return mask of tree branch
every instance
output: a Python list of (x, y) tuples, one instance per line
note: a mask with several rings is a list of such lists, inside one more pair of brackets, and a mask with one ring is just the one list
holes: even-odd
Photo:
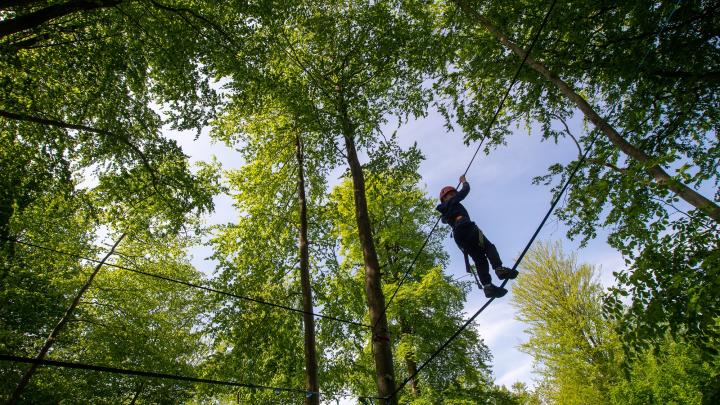
[(149, 172), (153, 180), (153, 184), (158, 185), (158, 180), (155, 170), (150, 163), (148, 159), (139, 147), (132, 143), (127, 136), (118, 134), (110, 131), (79, 124), (72, 124), (57, 120), (49, 119), (23, 114), (0, 110), (0, 117), (3, 117), (14, 120), (28, 122), (60, 128), (76, 130), (81, 131), (85, 131), (114, 138), (126, 145), (139, 157), (143, 164)]
[(505, 47), (514, 53), (530, 67), (542, 76), (555, 87), (584, 114), (587, 119), (595, 125), (620, 152), (644, 165), (647, 173), (654, 179), (656, 183), (672, 191), (676, 195), (703, 212), (717, 223), (720, 223), (720, 206), (713, 201), (669, 175), (661, 165), (652, 163), (654, 158), (626, 140), (610, 123), (598, 114), (594, 107), (567, 82), (562, 79), (557, 73), (551, 70), (543, 63), (528, 54), (515, 43), (490, 20), (469, 5), (467, 0), (454, 0), (454, 2), (488, 31)]
[[(126, 235), (124, 232), (116, 241), (108, 253), (98, 262), (93, 271), (84, 284), (77, 293), (73, 301), (60, 320), (53, 329), (40, 350), (36, 357), (37, 361), (44, 359), (47, 353), (51, 348), (57, 339), (60, 333), (71, 318), (83, 295), (90, 286), (93, 280), (105, 263), (110, 257)], [(11, 404), (16, 404), (20, 398), (24, 389), (27, 385), (34, 374), (39, 364), (35, 363), (27, 370), (18, 384), (9, 402)]]
[(174, 13), (181, 16), (186, 22), (190, 23), (183, 15), (183, 13), (189, 14), (196, 19), (203, 22), (222, 35), (235, 49), (231, 49), (229, 50), (237, 52), (238, 46), (233, 39), (220, 25), (191, 9), (182, 7), (173, 7), (160, 3), (155, 0), (150, 0), (150, 3), (160, 9)]
[(119, 4), (122, 0), (72, 0), (62, 4), (55, 4), (24, 15), (17, 16), (13, 18), (0, 21), (0, 39), (5, 37), (28, 29), (35, 28), (49, 21), (71, 14), (81, 11), (86, 11), (103, 8), (111, 7)]
[(690, 72), (677, 70), (673, 71), (661, 70), (653, 70), (648, 72), (654, 76), (666, 78), (673, 78), (688, 79), (711, 82), (715, 82), (720, 81), (720, 71), (696, 72)]
[(577, 139), (572, 133), (569, 128), (568, 124), (566, 123), (565, 119), (560, 116), (553, 113), (547, 113), (547, 115), (551, 117), (556, 119), (562, 123), (564, 127), (564, 131), (567, 135), (571, 137), (571, 138), (575, 144), (578, 150), (578, 156), (582, 156), (583, 152), (581, 147)]

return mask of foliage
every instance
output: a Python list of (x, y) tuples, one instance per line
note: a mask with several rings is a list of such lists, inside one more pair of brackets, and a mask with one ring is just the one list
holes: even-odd
[[(219, 227), (212, 241), (214, 256), (220, 263), (215, 281), (218, 288), (299, 309), (302, 298), (300, 287), (298, 240), (299, 218), (297, 192), (298, 167), (295, 142), (299, 130), (293, 121), (278, 104), (267, 104), (264, 110), (257, 109), (251, 119), (237, 126), (239, 111), (227, 112), (216, 124), (216, 134), (237, 147), (246, 163), (241, 169), (226, 172), (239, 214), (238, 222)], [(214, 349), (210, 370), (234, 378), (234, 370), (243, 369), (246, 380), (262, 383), (273, 380), (277, 386), (302, 387), (304, 367), (303, 359), (302, 320), (300, 314), (218, 296), (218, 310), (214, 315), (211, 329)], [(328, 163), (322, 151), (321, 137), (317, 134), (302, 133), (305, 176), (308, 191), (310, 256), (314, 274), (321, 259), (316, 256), (325, 234), (318, 207), (325, 193), (325, 177)], [(266, 392), (250, 392), (241, 394), (246, 401), (271, 401), (275, 394)]]
[(613, 319), (604, 316), (602, 307), (603, 299), (602, 289), (596, 279), (597, 271), (590, 265), (577, 265), (574, 255), (565, 256), (559, 244), (541, 244), (532, 248), (525, 263), (526, 269), (514, 288), (513, 305), (519, 309), (518, 319), (528, 324), (529, 340), (520, 347), (533, 356), (543, 379), (534, 392), (550, 403), (570, 404), (574, 403), (657, 404), (666, 403), (689, 404), (712, 403), (717, 396), (717, 363), (703, 359), (703, 350), (691, 342), (674, 338), (667, 328), (664, 337), (655, 347), (643, 349), (630, 356), (625, 356)]
[(712, 396), (714, 391), (715, 399), (717, 394), (717, 367), (714, 371), (709, 363), (702, 361), (701, 354), (702, 352), (682, 341), (674, 341), (669, 335), (656, 350), (648, 350), (640, 354), (630, 365), (628, 373), (629, 377), (610, 389), (611, 402), (617, 404), (698, 404), (713, 403)]
[[(107, 366), (194, 376), (196, 363), (205, 353), (202, 337), (202, 314), (208, 307), (202, 292), (177, 284), (150, 279), (146, 276), (115, 268), (104, 268), (84, 297), (78, 310), (54, 347), (51, 358)], [(192, 385), (170, 381), (130, 377), (119, 377), (97, 372), (79, 372), (49, 368), (39, 372), (24, 398), (30, 402), (60, 401), (64, 398), (82, 398), (88, 402), (110, 404), (136, 397), (137, 401), (154, 403), (173, 401), (183, 398), (190, 398), (194, 392)], [(151, 273), (197, 283), (202, 276), (186, 262), (184, 249), (190, 241), (156, 241), (135, 234), (131, 241), (121, 245), (117, 264)]]
[[(194, 216), (212, 210), (212, 196), (217, 190), (217, 168), (208, 164), (193, 172), (178, 144), (160, 134), (163, 129), (200, 129), (207, 121), (220, 97), (210, 88), (209, 71), (197, 55), (208, 44), (176, 13), (155, 2), (88, 1), (86, 10), (73, 8), (78, 2), (65, 3), (36, 1), (3, 3), (0, 43), (0, 168), (3, 174), (0, 186), (0, 233), (3, 238), (0, 251), (1, 327), (0, 344), (4, 353), (32, 356), (63, 313), (91, 267), (73, 256), (18, 244), (7, 239), (17, 239), (76, 255), (93, 258), (104, 249), (96, 243), (118, 230), (139, 238), (166, 240), (163, 253), (177, 259), (182, 249), (170, 246), (179, 231), (193, 224)], [(200, 346), (182, 336), (183, 326), (167, 326), (175, 321), (166, 306), (175, 290), (159, 288), (149, 291), (148, 301), (128, 295), (99, 294), (92, 297), (110, 305), (128, 305), (136, 324), (127, 325), (103, 312), (87, 312), (85, 319), (102, 325), (90, 324), (63, 332), (72, 348), (59, 348), (53, 353), (124, 362), (134, 345), (155, 352), (156, 358), (133, 359), (146, 367), (169, 364), (158, 360), (160, 351), (168, 349), (166, 359), (179, 358)], [(41, 402), (80, 397), (116, 403), (136, 384), (130, 378), (115, 385), (106, 375), (75, 374), (64, 383), (62, 371), (40, 373), (36, 384), (31, 384), (27, 396)], [(21, 366), (2, 364), (3, 396), (12, 390)], [(141, 337), (155, 325), (165, 327), (157, 332), (168, 345), (159, 349)], [(6, 28), (23, 21), (32, 23), (19, 31), (7, 32)], [(166, 267), (190, 278), (188, 266)], [(58, 12), (49, 21), (36, 17), (51, 9)], [(166, 383), (148, 383), (142, 389), (147, 393), (156, 389)], [(184, 395), (173, 388), (155, 399)], [(159, 253), (144, 251), (139, 256), (158, 257)], [(136, 283), (126, 291), (143, 291)], [(112, 335), (129, 341), (107, 341)], [(100, 340), (91, 351), (91, 339)], [(132, 277), (114, 284), (131, 283)], [(178, 303), (181, 310), (194, 311)]]
[[(424, 240), (435, 219), (433, 200), (426, 198), (418, 186), (417, 166), (422, 156), (415, 150), (401, 151), (390, 146), (384, 161), (391, 164), (376, 167), (370, 162), (366, 185), (373, 233), (382, 265), (385, 297), (390, 297), (407, 270), (408, 275), (388, 309), (388, 315), (395, 358), (404, 365), (396, 367), (400, 382), (443, 343), (461, 325), (463, 303), (469, 290), (469, 283), (456, 282), (441, 273), (446, 257), (441, 248), (441, 236), (435, 234), (420, 255), (413, 269), (408, 267)], [(488, 395), (490, 379), (488, 365), (490, 358), (487, 348), (478, 337), (477, 332), (471, 329), (462, 334), (436, 359), (425, 367), (418, 377), (418, 392), (413, 394), (410, 386), (406, 387), (401, 400), (410, 400), (414, 403), (434, 403), (442, 399), (446, 403), (461, 404)], [(336, 294), (340, 291), (358, 290), (362, 282), (362, 254), (354, 227), (353, 197), (352, 182), (346, 180), (332, 192), (330, 214), (334, 219), (334, 229), (339, 239), (342, 258), (333, 281), (318, 292), (319, 296), (339, 301), (330, 308), (341, 306), (356, 308), (358, 316), (363, 314), (362, 306), (352, 303), (361, 298), (358, 294)], [(323, 331), (319, 337), (328, 341), (341, 341), (351, 338), (357, 348), (364, 348), (361, 357), (351, 351), (334, 353), (336, 358), (355, 358), (361, 367), (357, 372), (350, 375), (353, 389), (360, 393), (368, 392), (373, 385), (368, 373), (363, 371), (371, 366), (367, 332), (359, 336), (332, 328), (330, 335)]]
[[(29, 197), (34, 184), (48, 183), (48, 176), (67, 179), (71, 174), (96, 178), (103, 203), (109, 205), (133, 201), (155, 206), (166, 222), (156, 221), (153, 225), (164, 224), (176, 231), (183, 223), (182, 213), (193, 211), (205, 212), (212, 208), (211, 186), (207, 178), (191, 173), (184, 154), (176, 142), (162, 136), (161, 129), (199, 129), (205, 124), (220, 99), (210, 87), (210, 73), (198, 58), (199, 51), (208, 45), (176, 13), (160, 8), (157, 2), (117, 2), (90, 12), (75, 12), (0, 39), (0, 127), (4, 140), (21, 151), (18, 155), (35, 156), (34, 164), (28, 167), (7, 165), (14, 168), (15, 182), (25, 177), (27, 186), (13, 185), (3, 192), (3, 206), (12, 207), (18, 200), (20, 209)], [(30, 16), (42, 9), (44, 2), (32, 2), (28, 5), (10, 6), (4, 13), (5, 23)]]
[[(138, 0), (56, 1), (6, 1), (0, 5), (0, 295), (0, 352), (33, 356), (93, 266), (71, 256), (13, 242), (15, 238), (87, 258), (102, 254), (104, 237), (129, 233), (114, 262), (198, 283), (204, 279), (184, 258), (202, 214), (211, 212), (221, 176), (219, 164), (190, 165), (184, 151), (165, 131), (200, 131), (212, 124), (212, 135), (237, 148), (246, 165), (225, 175), (238, 209), (238, 222), (218, 227), (211, 243), (218, 270), (211, 284), (219, 289), (299, 308), (294, 136), (303, 137), (309, 193), (311, 250), (316, 312), (368, 323), (363, 287), (363, 249), (359, 243), (352, 185), (345, 174), (328, 197), (327, 190), (342, 163), (341, 139), (356, 144), (362, 155), (372, 233), (381, 263), (385, 297), (393, 296), (434, 220), (433, 203), (418, 186), (419, 150), (400, 150), (396, 139), (381, 132), (388, 123), (424, 116), (432, 103), (472, 141), (488, 136), (487, 151), (505, 142), (514, 124), (540, 125), (543, 139), (557, 141), (571, 134), (565, 122), (578, 121), (572, 102), (531, 69), (524, 67), (494, 129), (483, 132), (520, 60), (477, 24), (467, 6), (494, 22), (516, 43), (526, 47), (548, 4), (533, 2), (399, 1), (285, 1)], [(629, 268), (616, 274), (618, 284), (604, 303), (592, 268), (563, 255), (560, 246), (540, 245), (529, 257), (528, 272), (517, 282), (515, 301), (532, 337), (523, 348), (535, 355), (544, 381), (533, 393), (518, 385), (513, 391), (491, 386), (489, 369), (490, 353), (474, 330), (466, 331), (403, 391), (403, 400), (413, 403), (537, 403), (542, 399), (563, 403), (715, 403), (720, 396), (717, 385), (720, 332), (720, 227), (701, 210), (690, 208), (667, 184), (684, 184), (719, 201), (718, 84), (718, 4), (705, 1), (569, 1), (553, 13), (532, 55), (578, 92), (635, 147), (653, 158), (645, 164), (622, 154), (594, 129), (587, 129), (577, 138), (578, 151), (591, 150), (558, 216), (570, 226), (569, 235), (587, 241), (609, 228), (609, 243), (625, 256)], [(103, 268), (49, 357), (93, 363), (282, 386), (302, 387), (302, 326), (299, 315), (216, 294), (208, 295), (118, 269)], [(469, 286), (442, 275), (447, 259), (435, 234), (387, 309), (399, 381), (410, 375), (459, 325)], [(203, 401), (210, 398), (241, 402), (293, 401), (297, 398), (261, 391), (221, 389), (42, 367), (25, 394), (26, 401), (42, 403), (74, 398), (95, 403)], [(323, 390), (368, 394), (374, 390), (371, 335), (365, 327), (322, 320), (318, 323)], [(25, 366), (4, 363), (0, 368), (0, 400), (10, 392)], [(553, 165), (537, 182), (565, 181), (574, 163)], [(673, 173), (670, 183), (657, 182), (645, 171), (656, 163)]]
[[(589, 157), (572, 183), (565, 205), (557, 215), (570, 226), (569, 237), (581, 237), (584, 242), (596, 236), (599, 229), (610, 230), (609, 243), (622, 252), (633, 265), (619, 277), (618, 297), (630, 293), (634, 302), (628, 321), (639, 328), (625, 337), (628, 344), (640, 348), (648, 339), (662, 339), (663, 333), (653, 326), (673, 323), (673, 330), (682, 330), (686, 337), (707, 343), (718, 312), (716, 284), (712, 275), (718, 267), (716, 262), (718, 222), (680, 200), (684, 196), (669, 191), (668, 184), (684, 184), (718, 202), (717, 186), (720, 180), (717, 130), (714, 123), (719, 110), (717, 91), (718, 50), (714, 33), (719, 25), (715, 3), (700, 1), (614, 1), (596, 2), (579, 0), (561, 4), (552, 14), (531, 55), (591, 103), (592, 107), (632, 145), (652, 158), (646, 164), (620, 152), (596, 129), (585, 131), (578, 141), (578, 149), (590, 148)], [(448, 119), (456, 119), (469, 140), (486, 136), (482, 131), (497, 108), (500, 99), (489, 94), (502, 94), (520, 58), (504, 49), (492, 35), (478, 25), (471, 14), (458, 10), (461, 3), (487, 17), (521, 47), (526, 47), (548, 7), (544, 2), (487, 2), (476, 6), (460, 0), (443, 3), (448, 42), (458, 51), (450, 62), (452, 69), (440, 72), (436, 87), (445, 100), (440, 103)], [(539, 74), (525, 66), (501, 114), (498, 127), (490, 132), (488, 147), (503, 143), (513, 122), (541, 125), (543, 138), (556, 141), (569, 135), (564, 123), (577, 119), (573, 102)], [(563, 183), (576, 161), (566, 165), (556, 164), (537, 181), (551, 182), (558, 175)], [(673, 174), (670, 182), (656, 182), (646, 170), (657, 163)], [(706, 303), (708, 310), (701, 313), (691, 304), (675, 305), (675, 301)], [(697, 280), (699, 269), (709, 269), (709, 279)], [(678, 273), (668, 262), (682, 263)], [(687, 286), (694, 281), (700, 283), (698, 288)], [(665, 282), (674, 278), (688, 282)]]
[(517, 319), (528, 325), (526, 331), (530, 336), (529, 340), (521, 345), (521, 349), (533, 355), (539, 372), (549, 388), (545, 395), (554, 403), (573, 404), (608, 403), (607, 392), (617, 378), (616, 373), (621, 362), (618, 337), (614, 332), (612, 323), (604, 318), (602, 311), (602, 289), (595, 279), (597, 271), (589, 265), (577, 265), (575, 256), (565, 256), (559, 244), (537, 244), (529, 252), (523, 264), (524, 270), (513, 289), (513, 304), (518, 310)]

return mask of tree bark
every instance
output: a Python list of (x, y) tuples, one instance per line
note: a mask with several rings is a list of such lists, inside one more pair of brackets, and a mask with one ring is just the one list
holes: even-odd
[[(11, 239), (10, 230), (10, 222), (15, 212), (15, 195), (17, 187), (13, 184), (0, 192), (0, 253), (4, 256), (2, 262), (0, 262), (0, 285), (4, 288), (4, 281), (9, 272), (10, 264), (14, 259), (15, 253), (15, 244)], [(1, 305), (7, 305), (4, 299)], [(13, 179), (13, 183), (17, 183), (17, 179)]]
[(343, 136), (345, 141), (347, 158), (351, 173), (353, 183), (356, 218), (360, 243), (363, 253), (365, 269), (365, 291), (368, 304), (373, 335), (372, 342), (376, 374), (376, 383), (378, 388), (379, 396), (387, 399), (380, 400), (380, 404), (398, 405), (398, 400), (394, 393), (396, 387), (391, 346), (386, 314), (384, 309), (385, 301), (381, 286), (379, 263), (372, 235), (370, 220), (367, 205), (363, 170), (358, 158), (355, 143), (353, 126), (348, 116), (347, 106), (341, 92), (341, 96), (339, 105)]
[[(51, 332), (36, 357), (36, 360), (43, 360), (45, 356), (56, 340), (62, 330), (72, 316), (75, 309), (79, 303), (84, 293), (90, 286), (93, 280), (101, 268), (110, 256), (114, 253), (116, 248), (124, 238), (126, 234), (122, 234), (104, 257), (95, 267), (93, 271), (79, 291), (69, 307), (66, 311), (63, 316)], [(27, 385), (39, 365), (38, 363), (33, 363), (24, 375), (18, 384), (8, 404), (16, 404), (20, 398), (24, 389)]]
[(78, 12), (110, 7), (119, 4), (122, 0), (72, 0), (62, 4), (54, 4), (44, 8), (22, 15), (13, 18), (0, 21), (0, 39), (12, 34), (37, 27), (51, 20)]
[(299, 237), (300, 270), (302, 297), (303, 295), (304, 346), (306, 371), (305, 376), (306, 390), (316, 393), (305, 397), (305, 405), (320, 405), (315, 336), (315, 325), (313, 313), (313, 305), (309, 266), (308, 231), (307, 208), (304, 171), (304, 160), (300, 135), (296, 134), (296, 155), (298, 166), (298, 195), (300, 222)]
[(142, 392), (143, 388), (144, 388), (145, 382), (143, 381), (139, 386), (134, 395), (129, 405), (135, 405), (136, 402)]
[[(720, 223), (720, 207), (711, 200), (705, 197), (681, 182), (671, 177), (663, 168), (656, 164), (649, 165), (653, 158), (627, 141), (604, 119), (600, 116), (588, 102), (554, 72), (550, 70), (543, 64), (532, 57), (528, 56), (525, 63), (544, 77), (559, 89), (561, 93), (579, 108), (585, 116), (589, 120), (606, 136), (613, 145), (626, 155), (643, 164), (647, 164), (646, 171), (657, 183), (666, 187), (688, 203), (712, 218), (715, 222)], [(514, 53), (522, 60), (525, 56), (525, 51), (516, 44), (487, 18), (468, 5), (465, 0), (453, 0), (466, 14), (471, 16), (500, 41), (503, 45)]]
[[(416, 397), (420, 395), (420, 390), (419, 388), (416, 374), (417, 370), (417, 364), (412, 358), (410, 353), (408, 353), (405, 358), (406, 372), (411, 376), (415, 375), (410, 381), (410, 386), (412, 395)], [(412, 328), (408, 323), (406, 319), (401, 316), (399, 320), (400, 327), (403, 334), (412, 334)]]

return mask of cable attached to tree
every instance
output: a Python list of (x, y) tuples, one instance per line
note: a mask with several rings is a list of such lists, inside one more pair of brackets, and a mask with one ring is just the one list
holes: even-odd
[[(494, 114), (488, 125), (483, 137), (480, 141), (474, 153), (463, 174), (466, 175), (477, 156), (484, 142), (487, 138), (503, 107), (505, 102), (517, 80), (521, 71), (524, 66), (527, 59), (538, 40), (541, 33), (545, 26), (556, 3), (556, 0), (553, 0), (529, 46), (520, 65), (519, 65)], [(402, 285), (407, 278), (425, 247), (439, 224), (440, 218), (438, 218), (425, 240), (399, 282), (390, 298), (386, 304), (383, 312), (385, 313)]]
[[(280, 392), (299, 393), (309, 397), (313, 395), (317, 395), (325, 397), (355, 397), (355, 395), (345, 394), (330, 394), (317, 391), (310, 391), (302, 389), (270, 386), (257, 384), (234, 381), (226, 381), (164, 373), (142, 370), (127, 369), (74, 362), (70, 362), (45, 359), (41, 360), (33, 358), (17, 356), (5, 354), (0, 354), (0, 361), (16, 362), (48, 366), (92, 371), (152, 378), (216, 385), (240, 387), (265, 390), (271, 390), (279, 394)], [(383, 399), (378, 397), (358, 397), (365, 399)]]
[[(547, 212), (515, 262), (512, 268), (515, 271), (531, 246), (537, 236), (544, 226), (547, 220), (554, 210), (566, 190), (585, 161), (599, 133), (599, 131), (592, 139), (585, 152), (578, 161), (570, 175), (560, 191), (556, 196)], [(484, 305), (479, 309), (452, 335), (426, 360), (419, 366), (413, 374), (406, 378), (393, 394), (386, 398), (389, 398), (395, 395), (406, 386), (408, 382), (414, 378), (420, 371), (436, 357), (461, 333), (473, 322), (475, 318), (487, 308), (496, 298), (493, 297), (488, 299)], [(505, 286), (509, 280), (507, 278), (500, 286), (501, 288)]]
[[(298, 313), (307, 314), (320, 318), (363, 327), (370, 328), (370, 325), (359, 322), (316, 313), (310, 312), (280, 304), (270, 302), (257, 298), (237, 294), (193, 283), (172, 278), (165, 276), (111, 263), (104, 263), (105, 266), (115, 268), (174, 283), (183, 285), (189, 287), (215, 293), (264, 305)], [(68, 252), (28, 242), (2, 236), (0, 236), (0, 239), (19, 244), (64, 255), (99, 264), (99, 260), (85, 257), (81, 255)]]
[[(565, 183), (551, 204), (551, 206), (517, 259), (512, 268), (515, 271), (522, 260), (549, 217), (552, 213), (575, 176), (585, 161), (595, 142), (600, 134), (599, 130), (592, 138), (585, 151), (573, 169)], [(470, 318), (442, 345), (425, 361), (418, 367), (414, 373), (404, 380), (402, 384), (389, 396), (385, 398), (390, 398), (402, 390), (410, 380), (417, 376), (420, 371), (438, 355), (461, 333), (466, 329), (468, 325), (493, 302), (496, 298), (489, 298), (483, 306), (476, 311), (474, 315)], [(678, 0), (674, 7), (664, 20), (659, 33), (664, 31), (670, 19), (679, 8), (683, 0)], [(638, 67), (638, 73), (640, 68), (645, 61), (650, 51), (649, 49), (644, 55)], [(556, 1), (554, 0), (545, 18), (546, 20)], [(509, 279), (505, 279), (499, 287), (503, 287), (508, 283)], [(527, 52), (523, 61), (523, 65), (529, 53)], [(618, 106), (615, 104), (612, 109), (613, 110)]]

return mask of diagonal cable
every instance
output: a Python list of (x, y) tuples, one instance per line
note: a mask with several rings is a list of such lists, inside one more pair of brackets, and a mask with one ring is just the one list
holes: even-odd
[[(104, 263), (105, 266), (111, 267), (154, 278), (218, 294), (255, 303), (298, 313), (311, 315), (316, 317), (353, 325), (370, 328), (370, 325), (359, 322), (306, 311), (280, 304), (269, 302), (262, 299), (233, 293), (165, 276), (111, 263)], [(60, 250), (36, 244), (2, 236), (0, 236), (0, 239), (19, 244), (72, 257), (94, 263), (99, 263), (99, 260), (85, 257), (81, 255)]]
[[(553, 0), (529, 46), (522, 61), (516, 70), (514, 75), (501, 100), (494, 114), (487, 127), (485, 132), (463, 174), (466, 175), (479, 152), (485, 140), (486, 140), (502, 109), (504, 104), (517, 80), (521, 71), (524, 66), (527, 59), (538, 40), (541, 33), (545, 26), (556, 3), (556, 0)], [(395, 296), (413, 268), (416, 262), (439, 224), (440, 218), (438, 218), (433, 227), (418, 251), (410, 265), (407, 269), (384, 308), (383, 313), (386, 312)]]
[[(301, 393), (308, 397), (315, 395), (329, 397), (349, 397), (355, 395), (340, 393), (333, 394), (294, 388), (280, 387), (234, 381), (218, 380), (165, 373), (143, 370), (121, 368), (89, 364), (84, 363), (53, 360), (46, 359), (42, 360), (33, 358), (4, 354), (0, 354), (0, 361), (17, 362), (36, 365), (85, 370), (115, 374), (154, 378), (195, 383), (251, 388), (265, 390), (271, 390), (277, 393), (283, 392), (294, 393)], [(383, 399), (379, 397), (359, 397), (367, 399)]]
[[(596, 132), (583, 155), (581, 157), (571, 172), (567, 180), (551, 204), (551, 206), (517, 259), (512, 268), (515, 271), (525, 255), (559, 202), (561, 198), (584, 162), (598, 137), (601, 132)], [(421, 370), (435, 358), (463, 331), (474, 321), (476, 317), (486, 309), (496, 298), (489, 298), (483, 306), (476, 311), (472, 316), (425, 361), (419, 366), (413, 374), (406, 378), (400, 386), (390, 395), (386, 399), (394, 396), (404, 388), (408, 382), (417, 376)], [(679, 8), (682, 0), (678, 0), (675, 6), (665, 19), (661, 27), (660, 34), (664, 31), (670, 19)], [(649, 51), (646, 52), (638, 66), (638, 72), (648, 55)], [(509, 279), (505, 279), (500, 287), (502, 288), (508, 283)], [(613, 110), (617, 107), (617, 103), (613, 108)], [(529, 52), (525, 54), (526, 59)], [(553, 0), (553, 5), (555, 4), (555, 0)]]
[[(546, 214), (536, 229), (536, 230), (515, 262), (512, 268), (514, 271), (518, 266), (531, 246), (537, 236), (554, 210), (564, 193), (572, 181), (588, 155), (594, 143), (597, 138), (598, 132), (591, 142), (583, 155), (578, 161), (570, 175), (560, 191), (556, 196)], [(406, 378), (403, 382), (388, 398), (394, 396), (428, 364), (436, 357), (461, 333), (474, 321), (476, 317), (486, 309), (496, 298), (489, 298), (481, 308), (477, 310), (473, 316), (466, 320), (464, 324), (452, 335), (426, 360), (418, 367), (414, 373)], [(502, 288), (510, 281), (506, 278), (500, 286)]]

